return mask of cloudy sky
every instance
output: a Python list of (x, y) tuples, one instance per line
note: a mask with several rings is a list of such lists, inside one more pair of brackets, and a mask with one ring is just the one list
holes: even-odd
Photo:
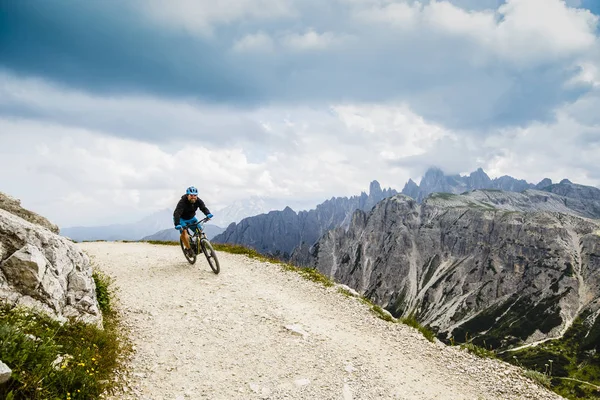
[(209, 208), (216, 210), (232, 202), (253, 196), (314, 205), (330, 197), (359, 194), (376, 178), (384, 187), (402, 188), (408, 177), (418, 181), (428, 166), (437, 165), (448, 173), (467, 173), (481, 166), (492, 178), (507, 174), (536, 183), (546, 176), (600, 187), (600, 3), (596, 0), (458, 0), (449, 1), (379, 0), (115, 0), (76, 2), (59, 0), (29, 1), (0, 0), (0, 190), (21, 199), (23, 205), (64, 226), (131, 222), (163, 207), (172, 207), (187, 186), (196, 184)]

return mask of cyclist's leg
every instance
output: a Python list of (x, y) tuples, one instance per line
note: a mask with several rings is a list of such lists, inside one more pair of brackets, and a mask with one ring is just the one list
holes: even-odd
[(186, 220), (182, 219), (181, 218), (180, 223), (184, 229), (183, 229), (181, 234), (180, 237), (186, 249), (190, 249), (189, 236), (187, 229), (185, 229), (186, 226), (190, 224), (194, 223), (197, 221), (196, 217), (191, 218), (193, 219)]

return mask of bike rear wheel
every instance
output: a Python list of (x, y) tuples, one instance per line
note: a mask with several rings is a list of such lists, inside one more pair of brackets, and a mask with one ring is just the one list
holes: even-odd
[(220, 265), (216, 253), (208, 239), (201, 239), (200, 244), (203, 252), (206, 257), (209, 264), (214, 273), (217, 274), (220, 272)]
[[(180, 245), (183, 253), (185, 257), (190, 264), (194, 264), (196, 261), (196, 253), (192, 251), (191, 250), (188, 255), (188, 250), (187, 252), (181, 238), (180, 239)], [(192, 240), (190, 237), (190, 246), (192, 246)]]

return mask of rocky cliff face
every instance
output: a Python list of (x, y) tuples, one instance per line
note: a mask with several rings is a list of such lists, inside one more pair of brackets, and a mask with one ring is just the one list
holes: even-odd
[(391, 189), (382, 190), (380, 184), (374, 180), (370, 185), (369, 195), (363, 192), (360, 196), (332, 198), (319, 205), (313, 210), (296, 213), (288, 207), (281, 211), (275, 211), (244, 219), (237, 224), (232, 224), (221, 234), (214, 237), (213, 242), (239, 244), (251, 247), (262, 253), (278, 256), (284, 259), (290, 259), (294, 253), (313, 244), (327, 231), (339, 226), (346, 226), (350, 223), (353, 212), (358, 209), (363, 210), (369, 210), (380, 201), (397, 193)]
[[(75, 318), (84, 322), (102, 326), (102, 316), (98, 308), (91, 265), (87, 256), (73, 243), (43, 226), (28, 221), (20, 217), (25, 211), (17, 211), (16, 215), (0, 208), (0, 301), (16, 305), (21, 305), (36, 308), (60, 320)], [(42, 217), (37, 216), (31, 217), (31, 213), (27, 212), (28, 219), (45, 221)]]
[(521, 194), (492, 191), (478, 191), (465, 195), (435, 194), (420, 203), (406, 196), (399, 195), (383, 200), (371, 212), (355, 211), (348, 229), (340, 228), (329, 231), (310, 249), (308, 262), (323, 273), (355, 289), (397, 316), (416, 315), (418, 319), (443, 334), (464, 342), (466, 335), (492, 346), (505, 348), (548, 338), (560, 337), (579, 315), (585, 320), (590, 346), (598, 346), (600, 339), (600, 222), (588, 218), (564, 204), (564, 197), (541, 191), (527, 191)]

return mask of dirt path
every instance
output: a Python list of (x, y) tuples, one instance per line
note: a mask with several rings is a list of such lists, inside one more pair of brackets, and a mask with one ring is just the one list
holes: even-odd
[(244, 256), (219, 253), (222, 269), (219, 275), (213, 274), (205, 260), (200, 258), (193, 267), (186, 262), (178, 247), (133, 243), (98, 243), (81, 243), (99, 269), (115, 278), (120, 304), (136, 347), (132, 365), (133, 372), (128, 391), (116, 398), (124, 399), (405, 399), (561, 399), (557, 395), (542, 389), (518, 375), (516, 368), (499, 362), (477, 358), (455, 348), (429, 342), (418, 332), (402, 324), (392, 324), (376, 317), (358, 300), (304, 279), (294, 272), (283, 271), (280, 266), (252, 260)]

